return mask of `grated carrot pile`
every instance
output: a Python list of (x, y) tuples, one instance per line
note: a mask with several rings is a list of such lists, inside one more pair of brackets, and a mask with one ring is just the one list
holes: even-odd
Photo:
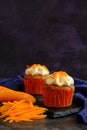
[(19, 100), (21, 101), (7, 102), (3, 102), (3, 104), (0, 108), (0, 114), (1, 112), (0, 119), (5, 119), (2, 121), (7, 122), (5, 121), (13, 122), (13, 121), (17, 122), (24, 121), (31, 121), (33, 120), (46, 118), (46, 114), (44, 114), (47, 109), (43, 107), (40, 107), (36, 105), (32, 105), (34, 104), (31, 102), (27, 102), (24, 100)]

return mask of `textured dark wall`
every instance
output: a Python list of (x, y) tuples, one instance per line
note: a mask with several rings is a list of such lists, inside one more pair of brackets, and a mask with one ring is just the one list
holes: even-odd
[(0, 0), (0, 76), (1, 78), (6, 77), (14, 76), (23, 72), (28, 64), (30, 65), (34, 63), (38, 63), (45, 64), (50, 70), (55, 71), (60, 70), (64, 70), (74, 77), (85, 79), (87, 79), (87, 71), (86, 73), (87, 67), (87, 13), (87, 1), (85, 0), (31, 0)]

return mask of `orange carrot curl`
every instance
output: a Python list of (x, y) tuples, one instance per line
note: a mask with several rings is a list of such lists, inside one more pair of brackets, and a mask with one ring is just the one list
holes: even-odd
[(0, 86), (0, 102), (4, 102), (11, 101), (11, 102), (15, 101), (26, 100), (27, 102), (32, 101), (30, 102), (35, 103), (36, 100), (35, 97), (27, 93), (13, 90), (9, 88), (3, 87), (5, 86)]
[(0, 119), (5, 119), (2, 121), (6, 122), (7, 121), (11, 122), (16, 121), (14, 122), (27, 121), (31, 121), (33, 120), (46, 118), (45, 111), (47, 111), (47, 109), (45, 108), (34, 105), (32, 102), (26, 102), (26, 100), (19, 100), (21, 101), (7, 102), (3, 102), (3, 104), (0, 108), (0, 112), (1, 114)]

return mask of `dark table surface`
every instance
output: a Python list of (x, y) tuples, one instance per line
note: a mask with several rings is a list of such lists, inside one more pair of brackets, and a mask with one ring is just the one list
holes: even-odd
[(34, 121), (26, 122), (13, 123), (3, 122), (1, 119), (0, 122), (0, 130), (87, 130), (87, 125), (84, 124), (77, 119), (77, 114), (75, 114), (70, 116), (69, 116), (56, 119), (49, 119), (45, 118), (47, 119), (38, 120)]

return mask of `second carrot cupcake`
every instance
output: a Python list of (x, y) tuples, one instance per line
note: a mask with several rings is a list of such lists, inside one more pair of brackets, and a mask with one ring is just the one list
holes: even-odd
[(31, 65), (32, 66), (26, 68), (25, 72), (24, 81), (25, 90), (27, 93), (34, 94), (42, 94), (42, 87), (44, 83), (45, 85), (45, 80), (46, 78), (49, 74), (49, 69), (44, 65), (38, 64), (35, 64)]

